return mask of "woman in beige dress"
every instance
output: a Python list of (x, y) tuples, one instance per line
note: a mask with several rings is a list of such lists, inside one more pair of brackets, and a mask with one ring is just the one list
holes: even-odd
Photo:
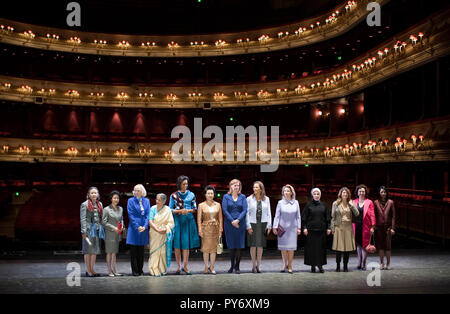
[(331, 229), (334, 236), (332, 248), (336, 253), (336, 264), (337, 262), (336, 272), (340, 272), (340, 265), (342, 252), (344, 256), (344, 272), (348, 272), (348, 267), (349, 255), (351, 251), (355, 251), (356, 249), (354, 233), (352, 222), (352, 217), (357, 217), (359, 213), (354, 204), (350, 199), (350, 190), (346, 187), (339, 189), (338, 198), (332, 205), (332, 212)]
[(149, 216), (150, 236), (150, 255), (148, 264), (150, 275), (158, 277), (167, 275), (167, 269), (170, 267), (172, 250), (172, 245), (174, 222), (172, 212), (169, 207), (165, 205), (167, 198), (165, 194), (159, 193), (156, 198), (156, 205), (151, 207)]
[[(201, 252), (203, 252), (203, 257), (205, 268), (204, 273), (206, 274), (210, 272), (215, 275), (216, 274), (214, 267), (219, 239), (222, 235), (223, 229), (223, 220), (222, 211), (220, 203), (214, 201), (215, 189), (213, 186), (208, 185), (204, 191), (206, 201), (199, 204), (197, 215), (197, 219), (199, 235), (201, 238)], [(208, 268), (208, 260), (210, 260), (210, 265)]]

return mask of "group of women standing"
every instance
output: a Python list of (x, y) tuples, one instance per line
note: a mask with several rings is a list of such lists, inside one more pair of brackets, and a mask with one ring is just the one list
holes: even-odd
[[(278, 248), (281, 252), (283, 263), (282, 272), (293, 273), (292, 264), (297, 245), (298, 236), (303, 232), (305, 239), (304, 264), (311, 266), (311, 272), (324, 272), (323, 265), (327, 265), (327, 236), (333, 234), (332, 248), (336, 253), (336, 271), (340, 272), (340, 265), (343, 257), (343, 272), (348, 271), (349, 254), (356, 250), (358, 254), (358, 269), (365, 270), (367, 254), (366, 249), (375, 234), (375, 244), (379, 251), (382, 269), (390, 269), (391, 236), (395, 233), (395, 210), (393, 201), (389, 199), (386, 187), (380, 187), (377, 200), (373, 202), (367, 198), (368, 188), (364, 185), (359, 185), (355, 192), (357, 198), (352, 201), (349, 189), (345, 187), (340, 189), (337, 200), (333, 202), (331, 213), (321, 199), (321, 190), (315, 187), (311, 192), (312, 199), (301, 212), (294, 188), (290, 185), (282, 186), (282, 199), (278, 201), (272, 226), (272, 218), (270, 200), (261, 181), (254, 182), (252, 195), (246, 197), (241, 193), (242, 183), (236, 178), (229, 183), (229, 192), (223, 196), (222, 205), (214, 200), (216, 194), (215, 187), (208, 185), (204, 190), (205, 201), (197, 207), (195, 194), (188, 190), (189, 180), (187, 176), (180, 176), (177, 181), (177, 191), (171, 194), (168, 207), (166, 204), (167, 198), (165, 194), (156, 194), (156, 205), (151, 207), (144, 187), (140, 183), (134, 187), (132, 198), (128, 199), (127, 208), (129, 220), (128, 232), (124, 230), (123, 210), (118, 204), (120, 200), (120, 193), (114, 190), (110, 195), (110, 206), (103, 208), (97, 188), (91, 187), (88, 191), (87, 200), (81, 204), (80, 213), (83, 252), (87, 270), (86, 276), (92, 277), (99, 276), (94, 270), (96, 255), (100, 254), (100, 238), (104, 239), (109, 276), (122, 276), (116, 270), (116, 258), (122, 234), (126, 233), (130, 251), (132, 275), (143, 276), (144, 248), (148, 244), (150, 248), (149, 271), (151, 276), (165, 276), (171, 263), (172, 249), (174, 249), (177, 266), (176, 274), (192, 274), (189, 268), (189, 250), (200, 247), (205, 265), (204, 273), (216, 274), (214, 267), (219, 243), (224, 231), (231, 264), (228, 273), (240, 273), (241, 250), (247, 245), (250, 249), (253, 273), (260, 273), (263, 250), (266, 246), (268, 236), (272, 231), (278, 240)], [(386, 255), (387, 263), (385, 268), (383, 255)], [(197, 210), (197, 222), (193, 214)]]

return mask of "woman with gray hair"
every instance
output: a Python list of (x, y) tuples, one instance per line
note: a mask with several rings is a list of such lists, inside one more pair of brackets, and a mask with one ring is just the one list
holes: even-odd
[(128, 199), (127, 208), (129, 220), (129, 224), (127, 236), (127, 243), (130, 247), (130, 251), (132, 274), (134, 276), (143, 276), (144, 254), (144, 246), (149, 244), (148, 220), (150, 211), (150, 202), (148, 198), (146, 198), (147, 192), (142, 184), (139, 184), (134, 187), (133, 193), (134, 197)]
[(322, 266), (327, 264), (326, 249), (326, 236), (331, 234), (331, 226), (330, 228), (331, 217), (330, 213), (326, 205), (320, 201), (321, 195), (321, 191), (317, 188), (313, 188), (311, 191), (312, 201), (305, 206), (302, 212), (302, 219), (303, 233), (306, 237), (305, 244), (304, 265), (311, 265), (311, 272), (315, 273), (316, 265), (321, 273), (325, 272), (324, 271)]
[(170, 266), (171, 262), (172, 245), (174, 222), (171, 210), (167, 205), (165, 205), (167, 198), (166, 194), (160, 193), (156, 195), (156, 205), (151, 207), (149, 216), (150, 236), (150, 255), (148, 264), (150, 275), (158, 277), (167, 275), (167, 270)]
[(87, 200), (80, 205), (80, 220), (82, 239), (83, 237), (82, 246), (82, 250), (87, 270), (86, 275), (88, 277), (96, 277), (101, 276), (94, 271), (96, 256), (101, 253), (100, 238), (104, 238), (104, 230), (102, 224), (101, 225), (102, 220), (103, 204), (99, 201), (100, 197), (98, 189), (95, 187), (90, 187), (86, 196)]

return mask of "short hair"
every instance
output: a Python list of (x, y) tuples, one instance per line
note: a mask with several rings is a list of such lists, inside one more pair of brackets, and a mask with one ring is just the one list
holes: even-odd
[(92, 187), (89, 188), (87, 194), (86, 199), (89, 199), (90, 191), (94, 189), (97, 190), (97, 195), (98, 193), (97, 200), (100, 200), (100, 195), (99, 191), (97, 187), (92, 186)]
[(207, 185), (204, 189), (204, 193), (202, 194), (206, 195), (207, 191), (212, 190), (215, 196), (216, 192), (215, 188), (211, 185)]
[(181, 188), (181, 184), (186, 180), (187, 180), (189, 184), (189, 178), (186, 176), (182, 175), (177, 178), (176, 187), (177, 185), (177, 190), (180, 190)]
[[(134, 189), (138, 188), (139, 189), (142, 191), (142, 196), (145, 197), (147, 196), (147, 193), (145, 188), (142, 184), (139, 184), (135, 185)], [(134, 191), (133, 190), (133, 195), (136, 196)]]
[(252, 189), (255, 184), (258, 184), (261, 190), (261, 199), (265, 201), (266, 196), (264, 184), (260, 181), (255, 181), (252, 186)]
[(113, 199), (114, 195), (118, 195), (120, 200), (120, 192), (116, 190), (113, 190), (109, 195), (109, 201), (112, 202), (112, 197)]
[(230, 181), (229, 185), (229, 189), (228, 194), (232, 194), (232, 186), (237, 183), (239, 183), (240, 186), (238, 194), (239, 193), (241, 193), (242, 189), (242, 185), (241, 181), (237, 179), (234, 179)]
[(163, 202), (165, 205), (167, 198), (166, 194), (162, 193), (158, 193), (156, 196), (156, 198), (160, 197), (160, 198)]
[(357, 186), (355, 190), (355, 196), (358, 197), (358, 193), (361, 188), (364, 188), (365, 190), (365, 195), (367, 199), (369, 192), (369, 191), (368, 187), (366, 185), (362, 184), (361, 184)]
[(284, 193), (283, 193), (285, 188), (287, 188), (291, 191), (292, 195), (291, 199), (295, 200), (296, 199), (296, 195), (295, 190), (292, 185), (287, 184), (282, 187), (282, 198), (284, 198)]
[(380, 194), (381, 190), (385, 190), (386, 194), (386, 200), (390, 199), (389, 198), (389, 193), (388, 189), (384, 186), (380, 186), (378, 190), (378, 194), (377, 197), (380, 201), (381, 199), (381, 198)]

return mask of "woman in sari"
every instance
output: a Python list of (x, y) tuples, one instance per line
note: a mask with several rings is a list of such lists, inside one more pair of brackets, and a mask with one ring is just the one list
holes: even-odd
[(172, 212), (169, 207), (165, 205), (167, 198), (166, 194), (161, 193), (156, 196), (156, 204), (150, 210), (149, 220), (148, 224), (150, 225), (150, 256), (148, 260), (148, 267), (151, 276), (155, 276), (158, 277), (167, 275), (167, 270), (170, 266), (172, 254), (172, 243), (173, 235), (172, 230), (175, 225), (173, 219)]
[(174, 220), (170, 208), (165, 205), (167, 198), (165, 194), (159, 193), (156, 198), (156, 205), (152, 206), (149, 214), (150, 236), (150, 255), (148, 264), (149, 266), (150, 275), (158, 277), (167, 275), (167, 270), (170, 266), (171, 262), (172, 242), (173, 236), (172, 230), (174, 227)]

